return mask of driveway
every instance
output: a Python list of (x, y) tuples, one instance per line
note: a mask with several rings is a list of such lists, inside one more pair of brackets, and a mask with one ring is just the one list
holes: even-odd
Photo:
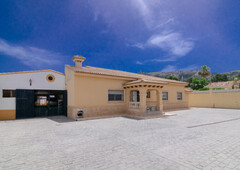
[(71, 121), (65, 118), (42, 118), (8, 121), (0, 121), (0, 169), (105, 169), (208, 169), (240, 169), (240, 110), (194, 108), (189, 110), (175, 111), (171, 112), (174, 116), (153, 119), (137, 120), (121, 117), (82, 121)]

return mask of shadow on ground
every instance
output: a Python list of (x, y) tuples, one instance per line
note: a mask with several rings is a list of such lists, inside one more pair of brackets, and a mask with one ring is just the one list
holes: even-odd
[(58, 123), (63, 123), (74, 122), (75, 120), (68, 118), (64, 116), (52, 116), (50, 117), (46, 117), (49, 119)]

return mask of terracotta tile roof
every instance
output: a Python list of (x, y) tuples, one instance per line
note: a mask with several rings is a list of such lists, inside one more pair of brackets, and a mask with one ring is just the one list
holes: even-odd
[(169, 84), (167, 82), (161, 81), (150, 80), (144, 79), (139, 79), (137, 80), (131, 81), (124, 84), (125, 85), (133, 84), (140, 83), (148, 83), (161, 84)]
[(234, 82), (232, 81), (228, 81), (224, 82), (217, 82), (211, 83), (208, 85), (204, 87), (213, 88), (223, 88), (232, 87), (232, 86)]
[(188, 84), (185, 82), (178, 81), (161, 78), (150, 76), (134, 73), (127, 72), (123, 71), (107, 69), (94, 67), (87, 66), (85, 67), (79, 68), (72, 66), (67, 65), (69, 68), (76, 72), (87, 73), (93, 74), (106, 75), (112, 76), (123, 77), (137, 79), (143, 79), (145, 81), (152, 81), (160, 83), (162, 82), (165, 83), (174, 83), (186, 85)]

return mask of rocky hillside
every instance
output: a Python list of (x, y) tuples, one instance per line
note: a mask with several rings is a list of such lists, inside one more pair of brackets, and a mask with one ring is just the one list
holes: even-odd
[[(139, 73), (141, 74), (153, 76), (158, 77), (164, 78), (171, 75), (178, 78), (180, 80), (186, 81), (188, 78), (193, 77), (199, 77), (198, 75), (198, 71), (175, 71), (173, 72), (157, 72), (143, 73)], [(236, 76), (240, 73), (240, 70), (236, 70), (238, 71), (234, 71), (222, 73), (220, 74), (225, 74), (230, 78)], [(212, 77), (216, 74), (218, 73), (212, 73), (211, 76)], [(208, 80), (210, 78), (209, 76)]]

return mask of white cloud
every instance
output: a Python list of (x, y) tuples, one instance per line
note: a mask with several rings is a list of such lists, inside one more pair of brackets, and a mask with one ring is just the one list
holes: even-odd
[(152, 29), (156, 29), (161, 28), (164, 26), (171, 23), (174, 23), (175, 19), (173, 18), (169, 18), (167, 21), (159, 24)]
[(145, 63), (138, 61), (137, 60), (136, 64), (141, 65), (143, 65)]
[(178, 56), (184, 56), (190, 52), (193, 48), (194, 47), (194, 43), (192, 41), (184, 39), (180, 33), (174, 32), (164, 32), (164, 33), (156, 35), (151, 36), (147, 42), (147, 45), (152, 46), (158, 47), (165, 51), (170, 52), (170, 54)]
[[(129, 0), (115, 1), (107, 0), (103, 2), (101, 1), (97, 2), (93, 0), (89, 0), (90, 5), (93, 7), (94, 11), (95, 21), (97, 17), (100, 14), (108, 25), (110, 29), (114, 30), (117, 35), (122, 38), (126, 35), (125, 40), (127, 40), (127, 46), (135, 47), (143, 50), (143, 49), (147, 50), (150, 48), (155, 47), (159, 48), (165, 52), (172, 56), (176, 56), (175, 60), (188, 54), (194, 47), (194, 41), (185, 36), (184, 31), (180, 29), (184, 27), (180, 25), (182, 24), (180, 18), (183, 16), (179, 16), (179, 11), (183, 10), (176, 5), (177, 0), (172, 1), (174, 2), (159, 0)], [(128, 42), (134, 42), (130, 46)]]
[(147, 61), (152, 62), (169, 62), (176, 61), (178, 57), (174, 56), (170, 56), (172, 57), (167, 57), (169, 58), (166, 57), (162, 59), (158, 59), (158, 58), (150, 60)]
[(135, 47), (141, 49), (145, 49), (145, 45), (141, 43), (134, 43), (136, 44), (128, 45), (129, 46)]
[(181, 71), (188, 71), (197, 70), (198, 68), (198, 66), (194, 65), (190, 65), (186, 67), (180, 68), (176, 67), (178, 66), (170, 65), (168, 65), (159, 72), (166, 72)]
[(190, 70), (188, 71), (198, 70), (199, 68), (199, 66), (195, 65), (190, 65), (188, 66), (177, 70), (183, 71)]
[(133, 0), (131, 1), (133, 6), (139, 11), (141, 16), (142, 16), (145, 23), (149, 28), (152, 26), (152, 21), (153, 23), (151, 11), (149, 7), (148, 7), (146, 2), (143, 0)]
[(139, 64), (143, 65), (147, 63), (156, 62), (160, 63), (165, 62), (171, 62), (176, 61), (178, 57), (173, 56), (171, 57), (166, 58), (168, 57), (166, 57), (161, 59), (159, 58), (146, 60), (141, 62), (139, 61), (136, 62), (136, 64), (137, 64), (141, 65)]
[(169, 65), (167, 66), (160, 71), (163, 72), (170, 72), (178, 70), (177, 69), (177, 67), (172, 65)]
[(34, 47), (26, 46), (22, 46), (12, 45), (1, 39), (0, 40), (0, 53), (11, 57), (20, 60), (23, 64), (33, 68), (39, 68), (46, 65), (57, 65), (61, 63), (60, 60), (63, 56), (57, 53)]
[(155, 47), (160, 48), (164, 51), (169, 53), (173, 57), (162, 59), (152, 59), (155, 61), (159, 62), (172, 61), (176, 61), (177, 59), (178, 58), (187, 55), (194, 47), (194, 43), (193, 41), (188, 39), (184, 39), (180, 33), (176, 32), (166, 32), (166, 31), (161, 34), (154, 35), (149, 38), (146, 43), (136, 43), (130, 46), (135, 47), (140, 49), (144, 49), (148, 47)]

